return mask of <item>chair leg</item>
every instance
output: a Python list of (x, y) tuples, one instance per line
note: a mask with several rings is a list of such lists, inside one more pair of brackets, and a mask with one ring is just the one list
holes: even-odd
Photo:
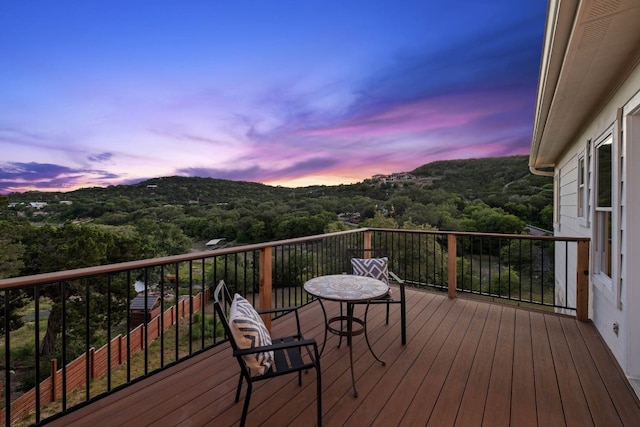
[(239, 378), (237, 390), (235, 400), (236, 403), (239, 402), (242, 385), (243, 377), (242, 373), (241, 371)]
[(319, 363), (318, 365), (316, 365), (317, 381), (316, 379), (317, 385), (317, 423), (318, 427), (322, 427), (322, 396), (321, 375)]
[(243, 427), (245, 426), (248, 411), (250, 400), (252, 388), (252, 384), (251, 381), (248, 381), (247, 389), (247, 393), (245, 399), (240, 426)]
[(404, 301), (405, 300), (402, 300), (400, 305), (401, 311), (401, 337), (402, 345), (406, 345), (407, 336), (406, 335), (406, 305)]
[(386, 325), (390, 324), (389, 323), (390, 306), (390, 303), (387, 303), (386, 306)]
[[(340, 302), (340, 317), (342, 318), (343, 316), (342, 302)], [(341, 346), (342, 339), (342, 335), (339, 335), (339, 339), (338, 346), (336, 347), (340, 348)], [(343, 322), (341, 319), (340, 324), (340, 330), (343, 331), (344, 329), (342, 321)]]

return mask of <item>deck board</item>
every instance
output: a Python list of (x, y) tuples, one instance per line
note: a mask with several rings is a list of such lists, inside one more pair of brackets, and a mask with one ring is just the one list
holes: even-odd
[(523, 310), (516, 310), (516, 316), (514, 346), (513, 355), (511, 414), (511, 421), (514, 425), (523, 426), (537, 426), (537, 413), (536, 406), (530, 403), (536, 400), (535, 385), (535, 379), (533, 361), (533, 350), (532, 345), (530, 313)]
[[(363, 336), (354, 337), (354, 365), (359, 396), (353, 397), (346, 342), (337, 348), (338, 337), (329, 336), (322, 358), (323, 422), (325, 426), (361, 425), (514, 426), (635, 426), (640, 425), (640, 402), (592, 323), (579, 322), (572, 318), (464, 298), (448, 299), (446, 294), (407, 290), (408, 343), (405, 347), (400, 344), (397, 305), (391, 308), (392, 325), (384, 325), (384, 308), (372, 307), (369, 316), (371, 346), (387, 364), (383, 367), (369, 353)], [(239, 370), (227, 343), (178, 364), (48, 423), (52, 426), (120, 425), (179, 426), (239, 425), (246, 384), (239, 403), (233, 403)], [(302, 388), (297, 385), (297, 376), (285, 376), (255, 383), (247, 424), (269, 426), (314, 426), (316, 421), (315, 372), (303, 374)], [(321, 345), (324, 334), (322, 313), (317, 303), (300, 309), (301, 323), (307, 337), (314, 337)], [(294, 330), (294, 320), (286, 316), (273, 322), (273, 336), (284, 335)], [(337, 306), (331, 306), (329, 314), (337, 313)]]
[(559, 388), (554, 365), (549, 338), (543, 314), (533, 312), (531, 316), (532, 354), (534, 365), (534, 380), (536, 396), (535, 395), (538, 425), (562, 427), (566, 425)]
[(483, 421), (482, 425), (488, 427), (509, 425), (511, 413), (512, 381), (514, 354), (513, 355), (514, 341), (515, 319), (515, 310), (503, 310), (498, 331), (498, 335), (494, 352), (490, 378)]
[(450, 402), (460, 402), (464, 391), (464, 386), (460, 386), (466, 383), (469, 377), (474, 358), (476, 357), (478, 347), (488, 310), (490, 305), (478, 305), (472, 319), (462, 338), (460, 346), (453, 355), (454, 359), (452, 364), (432, 412), (429, 418), (429, 424), (440, 425), (454, 425), (457, 414), (457, 407)]
[(487, 397), (489, 383), (497, 339), (501, 314), (501, 307), (494, 305), (489, 305), (487, 315), (485, 319), (481, 335), (467, 380), (463, 388), (463, 396), (458, 411), (455, 425), (461, 427), (472, 427), (481, 426)]

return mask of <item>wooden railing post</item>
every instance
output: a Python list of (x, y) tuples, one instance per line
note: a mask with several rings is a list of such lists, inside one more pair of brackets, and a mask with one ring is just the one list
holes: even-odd
[(371, 257), (372, 241), (372, 233), (369, 229), (363, 233), (363, 249), (364, 249), (363, 253), (365, 258), (369, 258)]
[(577, 242), (576, 283), (576, 316), (579, 321), (589, 321), (589, 257), (590, 245), (588, 240), (582, 240)]
[(456, 298), (457, 294), (457, 267), (456, 262), (457, 246), (457, 238), (455, 234), (448, 233), (447, 237), (448, 237), (447, 249), (448, 253), (448, 298)]
[[(271, 246), (260, 249), (259, 255), (259, 286), (260, 308), (263, 309), (270, 309), (272, 305), (272, 247)], [(271, 331), (271, 316), (267, 314), (262, 316), (263, 320), (268, 330)]]

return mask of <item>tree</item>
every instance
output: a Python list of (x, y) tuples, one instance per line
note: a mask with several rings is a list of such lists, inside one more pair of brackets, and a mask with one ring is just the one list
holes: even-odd
[[(23, 261), (23, 257), (25, 249), (19, 240), (19, 225), (10, 221), (0, 221), (0, 279), (17, 276), (24, 265)], [(20, 328), (23, 324), (22, 317), (19, 313), (19, 309), (25, 306), (28, 300), (28, 294), (22, 290), (6, 290), (0, 293), (0, 333), (5, 333), (5, 309), (8, 308), (9, 326), (9, 330), (14, 330)], [(7, 205), (0, 200), (3, 206)]]
[(335, 221), (328, 224), (327, 225), (324, 230), (324, 233), (331, 233), (335, 232), (344, 231), (351, 229), (348, 225), (341, 221)]
[(513, 215), (506, 213), (502, 208), (492, 208), (484, 203), (481, 202), (472, 204), (465, 208), (464, 215), (466, 221), (464, 223), (467, 227), (466, 231), (474, 231), (486, 233), (517, 234), (521, 233), (525, 225), (524, 221)]
[[(23, 237), (25, 243), (24, 266), (22, 273), (26, 275), (85, 267), (142, 258), (149, 256), (137, 231), (131, 227), (124, 228), (108, 226), (78, 225), (67, 223), (60, 227), (45, 225), (41, 227), (30, 227)], [(52, 305), (45, 334), (40, 351), (43, 356), (55, 354), (57, 341), (61, 330), (61, 320), (64, 313), (67, 327), (65, 331), (69, 342), (81, 345), (88, 333), (90, 345), (102, 344), (99, 340), (103, 335), (106, 313), (107, 296), (110, 295), (112, 308), (111, 313), (113, 325), (125, 318), (127, 311), (125, 304), (128, 295), (132, 292), (130, 284), (122, 279), (109, 282), (103, 277), (96, 277), (83, 281), (70, 280), (42, 287), (39, 294), (52, 300)], [(86, 320), (87, 304), (89, 304), (90, 318)], [(86, 330), (85, 325), (89, 325), (90, 331)]]
[(385, 217), (382, 213), (378, 211), (375, 214), (373, 218), (370, 218), (360, 223), (361, 227), (380, 228), (391, 228), (396, 229), (398, 228), (398, 224), (396, 220), (392, 218)]

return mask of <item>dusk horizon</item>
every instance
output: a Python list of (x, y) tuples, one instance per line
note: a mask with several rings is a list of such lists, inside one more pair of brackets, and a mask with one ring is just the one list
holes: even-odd
[(61, 2), (40, 5), (12, 3), (0, 16), (0, 144), (0, 194), (36, 190), (68, 192), (79, 188), (129, 184), (168, 176), (197, 176), (293, 187), (358, 183), (376, 174), (407, 172), (433, 161), (529, 154), (546, 6), (544, 2), (495, 0), (484, 4), (465, 3), (454, 11), (439, 2), (385, 1), (371, 8), (368, 2), (300, 4), (296, 2), (232, 4), (117, 2), (102, 5)]
[(275, 187), (296, 188), (323, 186), (357, 185), (366, 181), (380, 179), (379, 176), (388, 176), (395, 175), (410, 174), (417, 169), (435, 162), (445, 161), (461, 161), (468, 160), (470, 161), (482, 159), (497, 158), (508, 158), (516, 156), (528, 155), (528, 152), (523, 154), (514, 154), (505, 156), (491, 157), (476, 157), (456, 159), (434, 160), (428, 163), (420, 165), (410, 170), (399, 171), (395, 171), (387, 173), (378, 173), (374, 172), (371, 176), (363, 177), (361, 180), (348, 183), (312, 184), (293, 186), (289, 186), (285, 184), (272, 184), (240, 179), (234, 179), (194, 175), (170, 175), (151, 177), (147, 177), (133, 180), (130, 182), (126, 182), (101, 186), (95, 185), (80, 186), (72, 189), (33, 189), (29, 190), (0, 193), (5, 195), (20, 194), (30, 192), (55, 193), (64, 193), (73, 192), (78, 190), (98, 188), (107, 188), (111, 186), (130, 186), (148, 182), (149, 185), (158, 183), (157, 181), (174, 178), (197, 178), (214, 179), (226, 181), (243, 182), (253, 183)]

